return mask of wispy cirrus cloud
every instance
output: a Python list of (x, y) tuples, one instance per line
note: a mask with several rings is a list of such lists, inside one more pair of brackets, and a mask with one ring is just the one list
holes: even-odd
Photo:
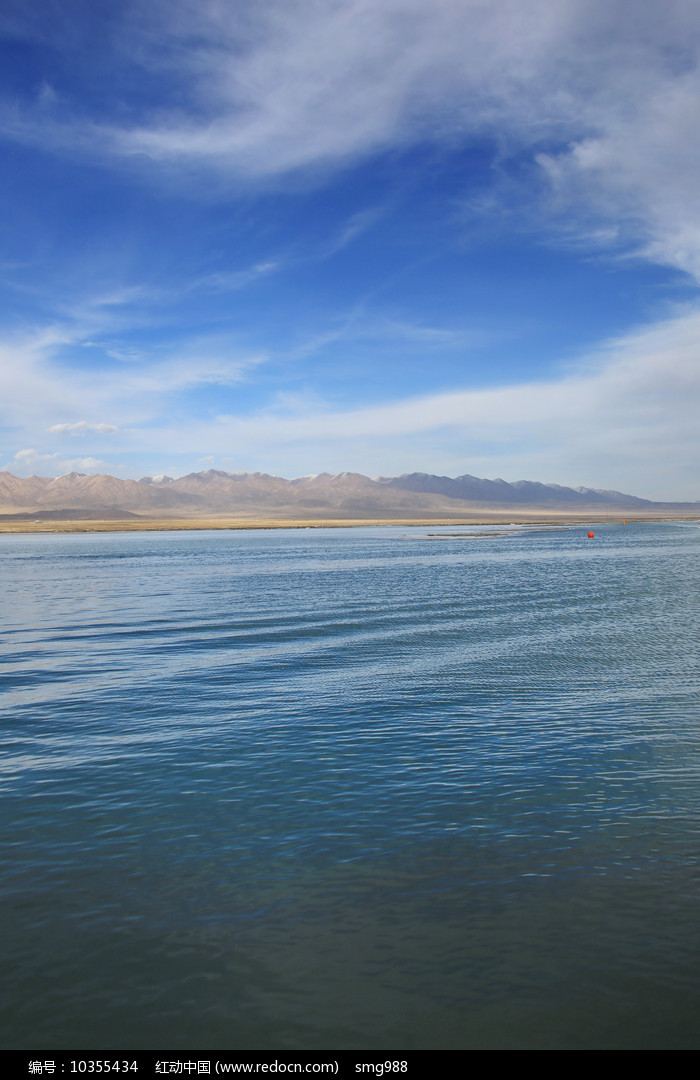
[[(32, 439), (67, 436), (87, 438), (110, 436), (116, 451), (127, 436), (126, 429), (159, 421), (181, 394), (204, 388), (232, 388), (245, 381), (266, 357), (244, 353), (225, 335), (209, 335), (181, 340), (169, 347), (162, 343), (152, 349), (113, 355), (109, 364), (103, 362), (108, 350), (94, 342), (83, 342), (79, 327), (54, 325), (22, 336), (16, 335), (0, 343), (0, 376), (6, 393), (0, 404), (0, 421), (8, 432)], [(100, 362), (86, 365), (80, 353), (85, 343), (98, 352)], [(86, 415), (101, 419), (85, 420)]]
[(202, 290), (217, 293), (223, 293), (234, 292), (244, 288), (281, 270), (285, 264), (283, 260), (277, 258), (260, 261), (249, 267), (240, 270), (221, 272), (214, 272), (195, 279), (187, 284), (186, 291)]
[[(452, 147), (475, 137), (495, 140), (504, 167), (510, 154), (530, 155), (531, 176), (550, 186), (552, 215), (611, 242), (631, 244), (640, 255), (699, 274), (700, 228), (696, 121), (700, 91), (700, 10), (693, 0), (629, 3), (624, 0), (505, 0), (444, 0), (427, 6), (423, 0), (340, 0), (320, 5), (312, 0), (272, 0), (269, 4), (175, 1), (125, 6), (99, 53), (105, 75), (121, 88), (110, 96), (96, 94), (94, 107), (43, 81), (35, 100), (5, 102), (0, 123), (6, 137), (38, 142), (64, 153), (131, 161), (136, 168), (166, 164), (186, 177), (190, 168), (219, 171), (240, 180), (279, 177), (299, 170), (324, 172), (381, 150), (427, 141)], [(41, 35), (40, 22), (27, 13), (14, 29), (17, 34)], [(88, 63), (67, 40), (65, 50), (72, 63)]]

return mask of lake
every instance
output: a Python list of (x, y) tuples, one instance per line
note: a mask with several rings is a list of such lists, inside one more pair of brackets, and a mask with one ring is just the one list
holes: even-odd
[(584, 527), (499, 529), (382, 528), (0, 536), (3, 605), (2, 808), (3, 1046), (29, 1051), (317, 1050), (700, 1048), (699, 656), (700, 526), (648, 523)]

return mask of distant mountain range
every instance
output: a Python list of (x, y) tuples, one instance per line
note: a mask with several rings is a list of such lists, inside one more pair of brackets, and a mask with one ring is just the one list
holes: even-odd
[(455, 517), (481, 509), (498, 513), (510, 511), (589, 512), (609, 509), (645, 512), (700, 509), (700, 503), (657, 503), (620, 492), (525, 481), (510, 483), (465, 475), (454, 478), (418, 473), (372, 479), (359, 473), (320, 474), (287, 479), (262, 473), (230, 473), (212, 469), (174, 479), (168, 476), (148, 477), (136, 480), (72, 472), (56, 478), (38, 477), (19, 478), (7, 472), (0, 472), (0, 514), (6, 517), (72, 518), (187, 517), (220, 516), (248, 519), (257, 515), (272, 518), (360, 518)]

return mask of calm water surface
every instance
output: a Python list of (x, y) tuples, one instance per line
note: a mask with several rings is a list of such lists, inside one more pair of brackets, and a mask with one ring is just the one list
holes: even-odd
[(592, 542), (583, 527), (480, 537), (429, 537), (458, 530), (353, 529), (252, 532), (0, 536), (4, 650), (1, 923), (5, 937), (1, 1045), (30, 1051), (93, 1050), (517, 1048), (700, 1048), (699, 812), (700, 786), (699, 648), (700, 529), (692, 524), (598, 525)]

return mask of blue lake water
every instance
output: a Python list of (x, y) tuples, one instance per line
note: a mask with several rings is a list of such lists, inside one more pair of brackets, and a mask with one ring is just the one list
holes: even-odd
[(700, 773), (699, 656), (700, 527), (689, 524), (595, 525), (595, 541), (583, 529), (523, 530), (507, 536), (428, 536), (459, 530), (386, 528), (283, 531), (0, 536), (3, 613), (1, 926), (5, 937), (1, 1045), (30, 1051), (417, 1049), (440, 1048), (700, 1048)]

